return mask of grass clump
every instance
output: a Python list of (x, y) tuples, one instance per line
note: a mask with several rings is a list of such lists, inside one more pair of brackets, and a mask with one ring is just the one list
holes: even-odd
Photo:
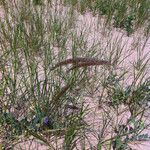
[(66, 3), (71, 5), (75, 8), (76, 8), (82, 13), (88, 11), (86, 10), (90, 10), (94, 14), (98, 14), (100, 17), (105, 16), (105, 26), (110, 26), (114, 25), (114, 27), (124, 29), (127, 33), (128, 37), (130, 35), (139, 28), (140, 28), (146, 24), (148, 23), (149, 17), (150, 17), (148, 13), (150, 8), (150, 3), (148, 0), (144, 1), (137, 1), (131, 0), (125, 1), (115, 0), (93, 0), (95, 1), (88, 0), (84, 0), (76, 1), (78, 0), (73, 0), (71, 1), (67, 1), (63, 2), (66, 4)]
[[(77, 17), (78, 13), (75, 9), (79, 10), (82, 14), (89, 10), (99, 14), (99, 16), (104, 15), (107, 23), (111, 24), (113, 20), (113, 26), (125, 29), (129, 35), (134, 32), (134, 27), (145, 24), (148, 17), (143, 11), (142, 7), (147, 5), (143, 2), (126, 1), (122, 2), (118, 0), (114, 1), (101, 1), (83, 0), (79, 1), (75, 0), (67, 1), (45, 1), (35, 0), (33, 1), (14, 1), (13, 3), (6, 1), (2, 3), (5, 15), (4, 19), (0, 19), (0, 25), (1, 29), (0, 34), (0, 73), (1, 77), (0, 82), (0, 131), (1, 129), (0, 137), (1, 141), (0, 146), (4, 149), (12, 148), (16, 149), (19, 143), (26, 140), (37, 142), (41, 141), (44, 146), (50, 149), (63, 149), (67, 150), (78, 149), (95, 148), (100, 149), (104, 148), (123, 149), (131, 149), (130, 142), (144, 139), (149, 141), (149, 135), (141, 132), (149, 126), (144, 121), (146, 112), (148, 111), (149, 91), (150, 82), (146, 75), (146, 68), (149, 62), (146, 57), (141, 58), (140, 56), (136, 63), (132, 65), (133, 77), (131, 84), (125, 86), (124, 81), (127, 77), (128, 70), (118, 70), (121, 64), (128, 57), (123, 58), (123, 50), (125, 46), (121, 44), (123, 37), (116, 39), (109, 39), (106, 43), (102, 37), (98, 42), (93, 42), (90, 46), (88, 39), (89, 31), (85, 29), (79, 34), (77, 23)], [(89, 107), (98, 107), (94, 105), (95, 97), (100, 99), (98, 100), (99, 109), (95, 112)], [(138, 22), (138, 18), (137, 14), (139, 10), (143, 13), (141, 22)], [(125, 111), (129, 115), (126, 120), (122, 121), (122, 115)], [(94, 118), (100, 117), (96, 126)], [(60, 4), (67, 4), (67, 8)], [(96, 142), (91, 141), (93, 137)], [(146, 39), (148, 39), (148, 30)]]

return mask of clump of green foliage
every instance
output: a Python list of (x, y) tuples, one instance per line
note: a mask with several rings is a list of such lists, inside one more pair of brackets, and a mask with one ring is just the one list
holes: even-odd
[(149, 0), (141, 1), (127, 0), (129, 1), (113, 0), (79, 0), (81, 1), (75, 0), (67, 1), (65, 0), (64, 2), (65, 6), (67, 4), (71, 5), (75, 8), (76, 8), (82, 13), (87, 11), (88, 10), (92, 12), (93, 14), (97, 14), (100, 16), (105, 16), (106, 19), (105, 24), (106, 25), (112, 25), (113, 23), (114, 27), (115, 27), (124, 29), (127, 33), (128, 37), (129, 36), (135, 31), (142, 26), (148, 23), (148, 21), (150, 17), (148, 14), (148, 13), (150, 9), (150, 4)]

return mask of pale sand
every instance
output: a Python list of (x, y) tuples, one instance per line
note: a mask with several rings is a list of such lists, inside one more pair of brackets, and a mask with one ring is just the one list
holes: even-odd
[[(122, 56), (122, 58), (130, 54), (130, 57), (129, 57), (122, 63), (120, 67), (125, 67), (129, 68), (129, 74), (131, 73), (132, 74), (131, 70), (133, 62), (135, 62), (137, 58), (136, 46), (142, 46), (144, 42), (144, 39), (142, 35), (139, 31), (135, 33), (129, 37), (127, 37), (125, 32), (119, 29), (116, 29), (112, 28), (110, 32), (107, 28), (104, 32), (103, 27), (103, 17), (99, 23), (102, 26), (97, 26), (98, 17), (96, 15), (94, 18), (90, 12), (87, 12), (83, 15), (81, 15), (77, 14), (77, 17), (78, 21), (74, 30), (75, 32), (76, 30), (79, 35), (81, 33), (80, 32), (84, 30), (88, 32), (87, 37), (87, 48), (91, 47), (94, 41), (95, 43), (99, 42), (101, 43), (101, 47), (105, 47), (108, 42), (113, 51), (113, 48), (115, 47), (111, 47), (111, 44), (116, 41), (118, 45), (118, 47), (122, 47), (125, 43), (125, 46), (123, 50), (124, 56)], [(93, 98), (86, 97), (84, 98), (87, 105), (89, 104), (91, 112), (86, 116), (86, 120), (97, 132), (99, 132), (99, 126), (101, 126), (101, 120), (100, 122), (101, 116), (101, 112), (102, 111), (97, 108), (98, 93), (94, 94)], [(136, 150), (149, 150), (150, 148), (150, 142), (144, 142), (143, 144), (136, 146), (135, 147)], [(38, 144), (39, 143), (32, 142), (30, 150), (37, 149), (44, 150), (47, 148)], [(150, 38), (149, 38), (142, 52), (143, 56), (144, 55), (150, 52)], [(98, 142), (94, 136), (90, 135), (90, 140), (92, 144), (94, 150), (94, 147), (97, 143)], [(22, 147), (27, 147), (23, 149), (29, 149), (29, 143), (24, 142), (24, 143), (19, 145)], [(121, 118), (124, 117), (124, 121), (129, 117), (129, 113), (125, 113)], [(129, 78), (126, 82), (126, 83), (130, 84), (133, 78)], [(106, 59), (109, 54), (109, 52), (105, 52), (105, 55)], [(2, 11), (0, 11), (0, 17), (4, 17), (2, 16), (4, 15)], [(112, 118), (115, 118), (115, 113), (114, 115), (112, 111)], [(101, 67), (98, 67), (98, 70), (101, 71)], [(114, 123), (115, 121), (117, 124), (117, 120), (114, 119)], [(81, 54), (84, 53), (81, 49)], [(149, 65), (148, 67), (148, 71), (150, 69)], [(2, 75), (0, 73), (0, 79)], [(150, 131), (148, 130), (148, 131), (150, 135)]]

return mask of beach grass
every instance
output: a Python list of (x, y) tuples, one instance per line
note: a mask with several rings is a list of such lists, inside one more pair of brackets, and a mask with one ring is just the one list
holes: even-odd
[[(142, 1), (127, 0), (127, 1), (113, 0), (50, 0), (46, 1), (36, 0), (14, 1), (4, 0), (0, 3), (5, 17), (0, 19), (0, 113), (0, 149), (17, 149), (17, 146), (22, 150), (24, 146), (20, 144), (30, 140), (34, 143), (40, 143), (47, 149), (62, 149), (66, 150), (81, 149), (118, 149), (126, 150), (132, 147), (130, 144), (136, 141), (140, 141), (150, 140), (150, 135), (141, 132), (148, 128), (149, 124), (145, 115), (149, 109), (148, 103), (150, 96), (149, 55), (144, 51), (149, 38), (149, 15), (150, 5), (148, 0)], [(97, 32), (101, 31), (98, 38), (90, 37), (92, 33), (92, 29), (85, 24), (89, 21), (80, 22), (79, 16), (85, 17), (89, 13), (92, 18), (97, 18), (96, 22)], [(138, 30), (142, 32), (139, 37), (133, 36), (132, 47), (128, 47), (128, 41), (124, 41), (125, 38), (131, 38), (132, 35), (137, 34)], [(113, 37), (113, 29), (118, 29), (122, 36)], [(134, 60), (131, 60), (131, 55), (134, 55)], [(129, 117), (123, 120), (125, 114)], [(94, 124), (96, 119), (97, 125)], [(91, 27), (93, 22), (90, 22)]]

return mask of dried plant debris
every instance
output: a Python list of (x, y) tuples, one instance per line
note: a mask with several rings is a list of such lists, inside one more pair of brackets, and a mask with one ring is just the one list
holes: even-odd
[(80, 57), (75, 57), (77, 58), (73, 58), (67, 59), (58, 63), (53, 67), (52, 68), (51, 70), (53, 70), (57, 68), (65, 65), (72, 64), (73, 66), (74, 67), (70, 68), (71, 70), (77, 68), (90, 66), (101, 65), (105, 65), (110, 66), (111, 64), (109, 61), (96, 59), (97, 58), (90, 58), (82, 57), (84, 58)]

